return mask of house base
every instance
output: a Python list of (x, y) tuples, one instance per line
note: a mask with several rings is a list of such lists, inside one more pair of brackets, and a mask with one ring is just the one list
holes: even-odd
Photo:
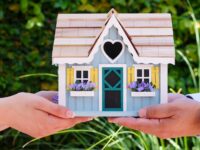
[(83, 111), (85, 112), (81, 111), (74, 111), (75, 115), (75, 116), (80, 117), (89, 117), (93, 116), (96, 117), (125, 117), (129, 116), (130, 118), (130, 116), (134, 117), (138, 117), (139, 116), (137, 111)]

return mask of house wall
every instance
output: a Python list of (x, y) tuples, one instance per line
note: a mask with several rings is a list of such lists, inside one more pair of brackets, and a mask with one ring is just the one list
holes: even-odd
[[(154, 97), (133, 97), (132, 98), (130, 89), (127, 89), (127, 112), (121, 113), (123, 112), (105, 112), (99, 113), (99, 90), (98, 92), (99, 86), (98, 88), (95, 92), (95, 93), (94, 97), (71, 97), (69, 91), (66, 92), (66, 100), (67, 98), (66, 106), (72, 110), (75, 111), (76, 115), (81, 116), (96, 116), (94, 115), (103, 116), (128, 116), (132, 115), (137, 116), (138, 110), (143, 107), (155, 104), (158, 104), (160, 101), (160, 90), (156, 88), (156, 96)], [(136, 63), (134, 61), (132, 56), (128, 51), (128, 49), (126, 45), (123, 53), (120, 57), (115, 63), (116, 64), (126, 64), (128, 68), (129, 67)], [(95, 54), (94, 59), (90, 64), (83, 64), (93, 66), (97, 68), (99, 67), (99, 64), (110, 64), (110, 63), (106, 57), (105, 59), (105, 57), (101, 50), (101, 48), (99, 45), (99, 49), (97, 53)], [(103, 38), (106, 39), (110, 39), (115, 40), (117, 39), (122, 40), (122, 38), (118, 33), (116, 28), (112, 27), (109, 31), (108, 35)], [(69, 68), (72, 65), (68, 65)], [(126, 80), (126, 84), (128, 84), (127, 82)]]

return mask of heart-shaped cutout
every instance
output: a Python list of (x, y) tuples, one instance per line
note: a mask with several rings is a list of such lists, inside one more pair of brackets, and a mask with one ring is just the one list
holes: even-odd
[(109, 41), (111, 40), (104, 42), (103, 46), (103, 50), (105, 53), (111, 60), (113, 62), (119, 57), (122, 52), (123, 48), (123, 46), (122, 42), (118, 40), (114, 41)]

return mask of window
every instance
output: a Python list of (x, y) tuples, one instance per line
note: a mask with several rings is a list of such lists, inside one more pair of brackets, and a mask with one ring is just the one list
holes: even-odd
[(84, 82), (85, 83), (89, 81), (90, 81), (90, 75), (89, 77), (90, 71), (91, 66), (73, 66), (74, 70), (74, 81), (75, 83), (79, 83)]
[(151, 81), (151, 66), (147, 65), (137, 65), (135, 66), (136, 70), (135, 78), (137, 82), (142, 83), (140, 82), (150, 83)]

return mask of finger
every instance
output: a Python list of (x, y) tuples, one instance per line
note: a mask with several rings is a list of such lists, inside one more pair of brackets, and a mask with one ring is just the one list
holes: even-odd
[(170, 103), (176, 101), (176, 100), (181, 98), (185, 98), (185, 96), (181, 94), (169, 93), (168, 96), (168, 102)]
[[(77, 117), (73, 118), (67, 119), (69, 122), (70, 127), (71, 127), (77, 124), (90, 121), (94, 118), (91, 117)], [(66, 119), (65, 118), (65, 120), (66, 120)]]
[(174, 112), (174, 106), (172, 104), (168, 103), (169, 104), (163, 104), (152, 106), (147, 107), (142, 109), (139, 111), (139, 115), (141, 118), (156, 119), (167, 118), (173, 116)]
[(86, 118), (73, 118), (72, 120), (70, 119), (66, 121), (65, 119), (64, 121), (59, 119), (55, 122), (59, 122), (59, 125), (58, 126), (53, 129), (55, 130), (51, 130), (53, 131), (48, 134), (50, 135), (62, 130), (71, 128), (75, 126), (77, 124), (87, 122), (92, 120), (92, 118), (88, 118), (90, 117)]
[(10, 127), (6, 125), (1, 125), (0, 123), (0, 131), (2, 131), (8, 128)]
[(77, 124), (89, 121), (90, 121), (94, 118), (88, 117), (75, 118), (71, 119), (73, 118), (69, 119), (64, 119), (53, 116), (49, 116), (48, 122), (46, 123), (50, 126), (49, 127), (46, 133), (43, 133), (45, 134), (41, 136), (43, 136), (50, 135), (56, 133), (58, 131), (66, 129), (71, 128)]
[(53, 96), (57, 95), (58, 92), (56, 91), (40, 91), (36, 93), (35, 94), (49, 100), (50, 101), (52, 101)]
[(39, 102), (36, 102), (35, 108), (46, 112), (55, 116), (63, 118), (74, 118), (74, 113), (67, 108), (51, 102), (47, 101), (46, 100), (42, 98)]
[(90, 117), (81, 117), (65, 119), (56, 117), (56, 116), (49, 115), (48, 120), (48, 124), (50, 125), (56, 129), (63, 129), (70, 128), (79, 123), (88, 122), (86, 121), (90, 121), (94, 118)]
[(133, 129), (143, 131), (143, 132), (156, 135), (160, 130), (159, 121), (158, 119), (152, 119), (136, 118), (128, 118), (124, 117), (126, 118), (109, 118), (109, 122), (117, 123), (117, 124)]

